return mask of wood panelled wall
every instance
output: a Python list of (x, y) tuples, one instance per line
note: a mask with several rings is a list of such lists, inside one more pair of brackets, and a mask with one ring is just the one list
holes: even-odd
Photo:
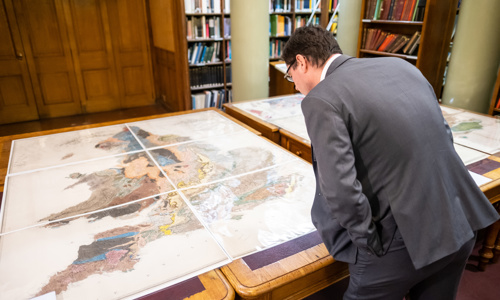
[(155, 100), (151, 61), (150, 43), (145, 0), (2, 0), (0, 11), (0, 38), (8, 43), (0, 43), (0, 123), (8, 123), (36, 119), (73, 115), (90, 112), (96, 112), (154, 104)]
[(189, 81), (186, 36), (186, 21), (184, 18), (184, 1), (178, 0), (149, 0), (150, 15), (154, 53), (153, 60), (155, 68), (155, 75), (157, 91), (157, 95), (168, 110), (173, 111), (191, 110), (190, 90)]

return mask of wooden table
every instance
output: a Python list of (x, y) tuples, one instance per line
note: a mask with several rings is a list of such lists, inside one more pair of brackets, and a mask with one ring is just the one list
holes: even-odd
[(235, 298), (235, 294), (233, 289), (220, 270), (216, 269), (192, 278), (169, 287), (139, 298), (141, 300), (162, 300), (164, 299), (179, 300), (183, 299), (196, 300), (212, 299), (217, 300), (230, 300)]
[[(263, 136), (267, 137), (280, 145), (296, 155), (311, 162), (311, 146), (310, 141), (303, 138), (294, 133), (279, 127), (276, 132), (277, 126), (258, 118), (243, 110), (231, 104), (226, 104), (225, 107), (227, 113), (237, 119), (262, 132)], [(467, 168), (471, 171), (491, 179), (492, 181), (479, 187), (483, 192), (500, 214), (500, 153), (498, 153), (475, 163), (468, 165)], [(487, 229), (487, 234), (480, 252), (481, 257), (478, 266), (480, 270), (484, 271), (488, 263), (496, 263), (500, 258), (500, 220)], [(280, 139), (276, 142), (276, 137)]]
[[(494, 206), (500, 215), (500, 152), (477, 162), (467, 165), (468, 170), (494, 180), (479, 187)], [(479, 250), (480, 260), (478, 264), (478, 269), (481, 271), (485, 271), (486, 266), (491, 263), (497, 263), (500, 256), (500, 221), (497, 221), (486, 229), (486, 236), (483, 242), (483, 247)]]
[[(248, 299), (264, 298), (271, 299), (301, 298), (311, 294), (348, 276), (347, 264), (335, 261), (329, 254), (316, 231), (299, 238), (274, 247), (234, 261), (218, 270), (214, 270), (180, 283), (144, 296), (139, 299), (182, 299), (186, 298), (193, 299), (233, 299), (236, 291), (241, 298)], [(0, 137), (0, 196), (2, 195), (9, 159), (12, 141), (18, 139), (112, 125), (166, 117), (188, 113), (184, 112), (165, 114), (66, 128)], [(260, 132), (218, 110), (211, 108), (206, 110), (215, 110), (255, 133), (261, 136)], [(271, 133), (278, 134), (278, 127), (268, 126)], [(279, 136), (273, 139), (279, 144)]]
[[(262, 135), (270, 140), (309, 162), (312, 163), (311, 156), (311, 148), (310, 141), (299, 136), (295, 133), (263, 120), (231, 103), (224, 104), (225, 112), (236, 119), (259, 131)], [(270, 99), (278, 99), (282, 97), (271, 97)], [(247, 102), (258, 101), (258, 100), (252, 100)], [(285, 95), (289, 97), (294, 95)], [(266, 99), (259, 99), (264, 100)]]
[(275, 96), (291, 94), (296, 93), (295, 87), (294, 83), (290, 82), (284, 78), (285, 72), (282, 71), (276, 68), (276, 65), (282, 64), (286, 63), (283, 61), (271, 61), (269, 67), (269, 74), (270, 78), (269, 89), (269, 96), (271, 97)]
[[(225, 300), (234, 299), (235, 295), (234, 290), (219, 269), (216, 269), (192, 278), (185, 281), (166, 288), (138, 298), (151, 300), (158, 299), (188, 299), (192, 300), (201, 299), (216, 299)], [(99, 127), (151, 119), (160, 118), (183, 114), (192, 112), (193, 111), (164, 114), (115, 121), (50, 130), (0, 137), (0, 144), (1, 148), (0, 155), (0, 200), (3, 195), (5, 177), (6, 177), (11, 148), (11, 144), (13, 140), (77, 130)], [(248, 129), (259, 136), (260, 133), (242, 123), (214, 108), (204, 109), (205, 110), (213, 110), (224, 115), (226, 117)]]
[(223, 105), (227, 114), (249, 126), (261, 133), (261, 135), (267, 138), (276, 144), (280, 144), (280, 138), (279, 127), (263, 120), (235, 106), (231, 103), (227, 103)]
[(309, 234), (288, 242), (234, 261), (221, 269), (239, 296), (243, 299), (301, 299), (349, 276), (347, 263), (335, 261), (329, 254), (318, 233), (315, 231)]

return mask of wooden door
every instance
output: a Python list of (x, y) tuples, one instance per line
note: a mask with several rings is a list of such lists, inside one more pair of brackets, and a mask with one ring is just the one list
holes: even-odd
[(154, 104), (153, 85), (149, 44), (148, 26), (144, 0), (107, 0), (107, 4), (111, 36), (118, 77), (118, 85), (122, 107), (134, 107)]
[(62, 0), (14, 0), (14, 5), (17, 18), (26, 52), (25, 56), (27, 60), (39, 113), (42, 118), (76, 115), (82, 113), (74, 67), (71, 52), (66, 23), (64, 17)]
[(11, 1), (0, 1), (0, 85), (0, 124), (10, 123), (38, 119), (38, 115), (31, 83), (26, 62), (24, 49), (22, 45), (21, 38)]
[(114, 60), (106, 5), (107, 1), (103, 0), (64, 0), (64, 6), (65, 16), (68, 24), (69, 38), (74, 60), (76, 75), (83, 112), (96, 112), (113, 110), (121, 107), (119, 96), (116, 70)]

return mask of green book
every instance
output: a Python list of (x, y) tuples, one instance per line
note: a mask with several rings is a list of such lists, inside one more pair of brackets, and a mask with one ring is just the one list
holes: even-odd
[(377, 0), (377, 1), (374, 14), (373, 20), (379, 20), (381, 11), (381, 5), (383, 1), (384, 0)]
[(277, 31), (278, 15), (274, 15), (276, 14), (270, 16), (270, 34), (271, 36), (275, 36), (277, 35)]

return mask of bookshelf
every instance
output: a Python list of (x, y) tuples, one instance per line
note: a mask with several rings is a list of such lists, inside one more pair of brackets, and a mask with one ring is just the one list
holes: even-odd
[(230, 0), (184, 0), (184, 9), (186, 36), (189, 79), (190, 94), (191, 100), (191, 108), (196, 109), (210, 107), (222, 108), (223, 103), (230, 101), (231, 97), (231, 37), (230, 14)]
[(363, 0), (362, 4), (359, 31), (357, 57), (378, 57), (389, 56), (402, 58), (415, 65), (429, 81), (438, 97), (440, 96), (442, 88), (444, 71), (446, 66), (450, 43), (451, 35), (453, 28), (458, 0)]
[[(313, 10), (316, 6), (317, 2), (321, 1), (313, 17), (311, 24), (320, 26), (326, 28), (330, 18), (334, 11), (339, 0), (329, 0), (325, 1), (315, 0), (269, 0), (270, 28), (270, 61), (280, 60), (281, 52), (286, 42), (295, 29), (305, 25), (309, 19)], [(334, 29), (336, 33), (336, 25)]]
[(488, 113), (493, 116), (496, 115), (500, 114), (500, 66), (497, 73), (496, 81), (493, 90), (492, 97), (490, 101), (490, 106), (489, 111)]

